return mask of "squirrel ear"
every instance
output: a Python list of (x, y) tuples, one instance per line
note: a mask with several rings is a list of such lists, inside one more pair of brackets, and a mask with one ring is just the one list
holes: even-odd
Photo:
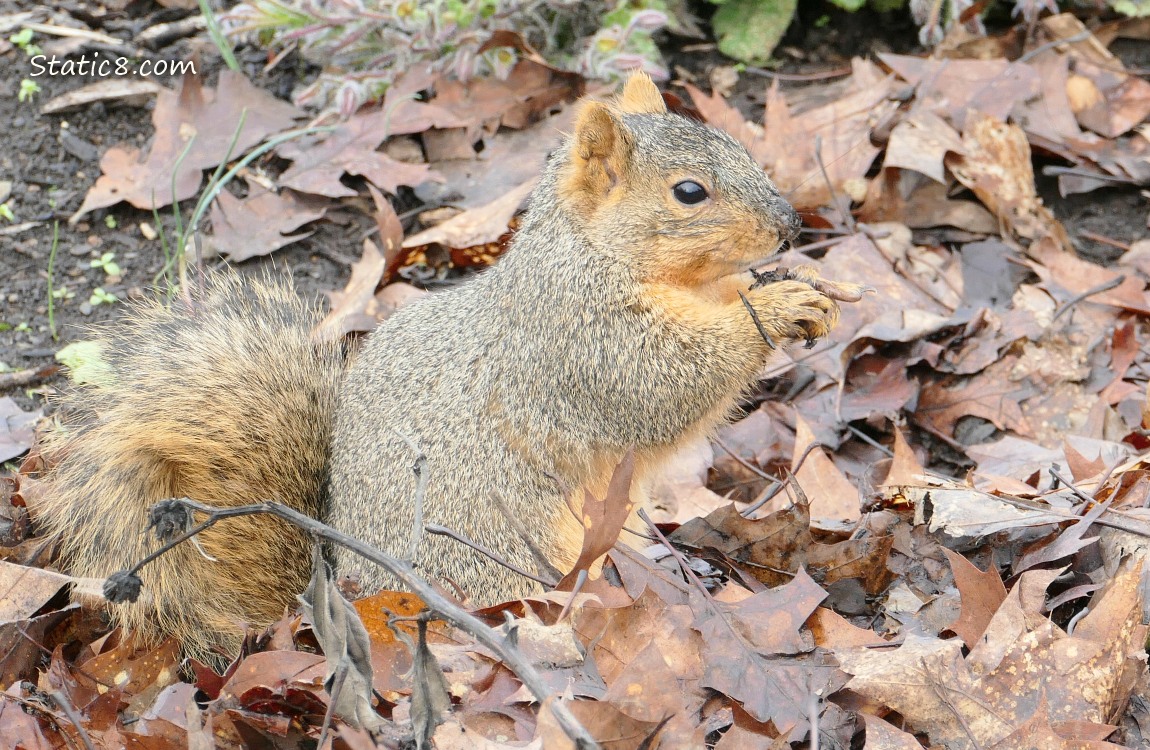
[(624, 87), (618, 103), (621, 111), (630, 114), (667, 114), (667, 109), (661, 94), (647, 73), (640, 70), (631, 75)]
[(622, 131), (622, 127), (610, 110), (608, 106), (599, 102), (591, 101), (584, 104), (576, 119), (573, 143), (577, 159), (586, 160), (609, 157), (622, 146), (626, 136)]
[(588, 197), (599, 198), (606, 195), (618, 182), (631, 152), (631, 137), (609, 106), (600, 102), (591, 101), (584, 104), (577, 117), (571, 144), (571, 170), (566, 181), (566, 190)]

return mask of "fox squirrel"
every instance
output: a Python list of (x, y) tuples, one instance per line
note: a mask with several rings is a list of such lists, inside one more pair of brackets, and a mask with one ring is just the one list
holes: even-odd
[[(163, 498), (182, 496), (221, 506), (277, 500), (402, 557), (410, 548), (414, 515), (413, 445), (427, 456), (423, 521), (450, 527), (525, 569), (534, 567), (510, 513), (560, 569), (574, 563), (584, 531), (567, 498), (603, 492), (618, 461), (635, 448), (633, 498), (640, 507), (652, 480), (676, 448), (720, 425), (765, 363), (774, 344), (827, 335), (852, 288), (818, 279), (808, 268), (758, 286), (749, 272), (795, 234), (801, 220), (743, 148), (728, 135), (667, 111), (656, 85), (638, 73), (613, 103), (585, 102), (570, 136), (549, 160), (512, 247), (498, 264), (470, 282), (404, 307), (378, 327), (347, 365), (338, 346), (316, 343), (309, 334), (321, 315), (284, 281), (245, 281), (235, 274), (217, 274), (190, 300), (170, 306), (144, 302), (100, 339), (108, 377), (67, 397), (64, 411), (79, 414), (47, 447), (57, 461), (34, 513), (43, 528), (58, 535), (63, 562), (75, 575), (101, 577), (130, 566), (156, 547), (144, 534), (149, 506)], [(200, 549), (184, 544), (141, 571), (147, 597), (133, 605), (108, 605), (114, 621), (145, 635), (173, 634), (198, 657), (238, 649), (244, 623), (262, 625), (279, 617), (309, 579), (310, 540), (277, 519), (250, 516), (221, 523), (200, 536)], [(414, 563), (483, 603), (530, 594), (538, 585), (452, 541), (423, 534)], [(388, 585), (387, 576), (341, 548), (331, 551), (337, 574), (359, 574), (367, 591)]]

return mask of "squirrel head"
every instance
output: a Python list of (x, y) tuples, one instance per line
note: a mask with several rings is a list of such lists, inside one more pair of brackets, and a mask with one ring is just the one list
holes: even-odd
[(761, 263), (795, 235), (800, 225), (800, 218), (744, 147), (726, 133), (669, 112), (657, 88), (645, 73), (636, 73), (630, 78), (614, 103), (591, 101), (582, 104), (559, 180), (559, 196), (596, 248), (619, 256), (642, 281), (698, 288)]

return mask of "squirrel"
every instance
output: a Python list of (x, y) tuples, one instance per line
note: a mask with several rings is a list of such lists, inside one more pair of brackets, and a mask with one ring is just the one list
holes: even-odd
[[(496, 265), (463, 284), (406, 305), (381, 324), (346, 362), (339, 344), (316, 343), (311, 334), (322, 310), (301, 299), (288, 281), (246, 279), (227, 271), (212, 275), (188, 301), (141, 303), (99, 339), (106, 375), (66, 396), (61, 414), (75, 413), (46, 447), (53, 462), (33, 517), (59, 540), (61, 561), (76, 576), (103, 577), (133, 565), (157, 546), (144, 532), (151, 504), (182, 495), (217, 507), (277, 500), (402, 558), (409, 554), (415, 520), (414, 448), (426, 456), (422, 520), (450, 528), (524, 569), (535, 567), (522, 529), (558, 569), (572, 566), (580, 550), (584, 529), (569, 499), (604, 492), (615, 466), (634, 450), (633, 502), (640, 508), (662, 465), (682, 446), (724, 424), (777, 345), (825, 336), (838, 320), (838, 302), (857, 298), (857, 288), (820, 279), (810, 266), (759, 280), (751, 273), (797, 233), (801, 219), (741, 144), (720, 131), (668, 111), (658, 88), (645, 74), (634, 74), (614, 101), (583, 101), (572, 132), (549, 158), (511, 247)], [(238, 651), (246, 625), (263, 626), (281, 617), (310, 578), (311, 542), (305, 534), (272, 517), (228, 519), (142, 569), (145, 596), (133, 604), (106, 604), (113, 621), (145, 637), (176, 636), (190, 655), (205, 658)], [(419, 570), (484, 604), (532, 594), (539, 585), (452, 540), (424, 533), (413, 561)], [(366, 592), (389, 586), (387, 575), (339, 548), (329, 551), (337, 575), (358, 575)]]

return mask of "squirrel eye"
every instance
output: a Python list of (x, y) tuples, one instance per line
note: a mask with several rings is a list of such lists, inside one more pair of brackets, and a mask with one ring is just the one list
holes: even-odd
[(677, 201), (685, 205), (696, 205), (705, 200), (708, 196), (707, 190), (703, 186), (696, 182), (691, 180), (684, 180), (673, 186), (673, 194)]

